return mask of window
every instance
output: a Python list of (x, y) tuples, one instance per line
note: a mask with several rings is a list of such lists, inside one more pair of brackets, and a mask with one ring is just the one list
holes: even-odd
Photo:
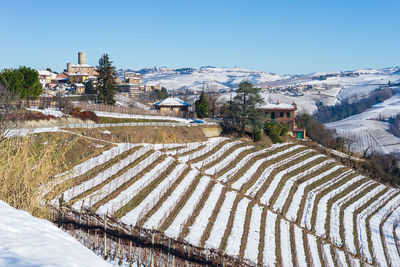
[(284, 112), (280, 112), (280, 117), (283, 118), (284, 116)]
[(269, 113), (267, 111), (265, 112), (264, 112), (266, 117), (268, 117)]
[(287, 112), (287, 118), (290, 118), (290, 112)]
[(271, 119), (274, 120), (275, 118), (275, 112), (271, 112)]

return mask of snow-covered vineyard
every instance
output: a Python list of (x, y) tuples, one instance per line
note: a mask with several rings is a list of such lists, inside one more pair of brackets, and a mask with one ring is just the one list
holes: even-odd
[(123, 144), (74, 168), (71, 173), (59, 177), (52, 191), (57, 192), (51, 196), (54, 206), (63, 200), (77, 210), (87, 208), (101, 215), (111, 216), (127, 224), (160, 231), (171, 238), (184, 240), (195, 246), (218, 250), (239, 259), (263, 266), (400, 266), (400, 190), (385, 186), (363, 176), (308, 147), (292, 143), (275, 144), (269, 147), (255, 146), (244, 142), (226, 138), (212, 138), (205, 142), (161, 145), (147, 144)]

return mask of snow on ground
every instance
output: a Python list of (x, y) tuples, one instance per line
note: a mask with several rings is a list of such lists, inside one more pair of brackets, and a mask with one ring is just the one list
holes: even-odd
[[(284, 175), (301, 167), (314, 160), (315, 158), (316, 157), (312, 157), (305, 160), (295, 164), (281, 171), (274, 176), (273, 179), (269, 185), (267, 189), (261, 197), (260, 202), (269, 206), (270, 204), (270, 200), (281, 180)], [(305, 150), (295, 155), (299, 156), (291, 159), (294, 160), (300, 157), (302, 157), (312, 152), (312, 150)], [(280, 162), (280, 163), (284, 162), (284, 160)], [(278, 205), (276, 206), (279, 206), (279, 202)], [(258, 192), (258, 187), (257, 190)]]
[(213, 226), (211, 232), (210, 236), (206, 242), (204, 247), (209, 248), (218, 249), (225, 232), (226, 227), (234, 201), (236, 197), (237, 193), (233, 191), (230, 191), (226, 193), (225, 199), (221, 207)]
[(276, 226), (277, 214), (273, 213), (269, 210), (267, 210), (267, 213), (265, 225), (264, 247), (263, 256), (263, 265), (269, 266), (271, 267), (276, 265), (276, 249), (275, 245), (276, 245), (275, 239), (276, 235)]
[(329, 244), (323, 244), (322, 247), (322, 254), (325, 255), (325, 263), (327, 263), (327, 266), (334, 267), (336, 266), (335, 261), (334, 261), (331, 249), (331, 245)]
[(355, 254), (357, 253), (354, 241), (354, 233), (357, 229), (354, 229), (354, 222), (352, 214), (353, 215), (355, 211), (355, 210), (359, 208), (386, 188), (386, 186), (382, 185), (378, 185), (377, 187), (363, 195), (362, 197), (353, 202), (344, 209), (343, 217), (344, 235), (345, 239), (344, 241), (347, 248), (351, 253)]
[(123, 217), (119, 220), (127, 224), (136, 225), (142, 216), (153, 208), (153, 207), (157, 202), (167, 191), (170, 185), (174, 183), (178, 179), (182, 173), (187, 167), (187, 165), (182, 163), (177, 165), (165, 179), (161, 181), (159, 185), (147, 195), (145, 199), (141, 201), (139, 205), (135, 208), (130, 211)]
[(230, 154), (217, 164), (211, 167), (205, 171), (206, 174), (211, 175), (215, 174), (220, 171), (226, 167), (233, 161), (234, 161), (237, 156), (244, 151), (248, 150), (254, 147), (255, 146), (245, 146), (237, 149)]
[(14, 129), (10, 129), (5, 132), (5, 136), (9, 138), (11, 137), (24, 136), (28, 135), (29, 134), (43, 133), (48, 132), (65, 132), (64, 130), (60, 129), (58, 128), (60, 127), (43, 127), (39, 128), (30, 128)]
[(203, 234), (209, 222), (209, 220), (215, 207), (220, 196), (224, 186), (220, 183), (216, 183), (204, 205), (192, 226), (190, 226), (189, 233), (186, 237), (185, 240), (192, 244), (197, 245), (195, 246), (200, 246), (200, 241)]
[(318, 248), (319, 243), (317, 243), (317, 241), (316, 237), (310, 234), (307, 234), (307, 237), (309, 249), (311, 256), (313, 264), (313, 266), (323, 266), (319, 257)]
[[(320, 235), (325, 234), (325, 221), (327, 220), (328, 212), (327, 207), (329, 200), (330, 200), (338, 194), (339, 194), (345, 190), (350, 186), (356, 182), (364, 178), (364, 177), (360, 175), (353, 178), (349, 181), (342, 185), (336, 188), (329, 192), (321, 198), (317, 206), (316, 217), (319, 219), (315, 221), (315, 226), (316, 232)], [(304, 227), (306, 224), (305, 220), (300, 223)], [(307, 227), (310, 226), (311, 228), (311, 225), (307, 225)]]
[(255, 204), (252, 209), (252, 210), (249, 229), (247, 240), (246, 248), (244, 252), (244, 258), (247, 259), (251, 260), (252, 262), (257, 263), (258, 261), (259, 246), (260, 236), (261, 218), (263, 210), (263, 208), (257, 204)]
[(299, 227), (296, 225), (294, 225), (294, 229), (295, 243), (296, 253), (297, 259), (299, 266), (307, 266), (306, 255), (304, 245), (303, 234), (303, 230)]
[(293, 196), (286, 216), (289, 218), (297, 218), (297, 214), (298, 210), (300, 208), (302, 197), (303, 199), (304, 192), (307, 186), (314, 182), (324, 178), (325, 177), (331, 174), (339, 169), (343, 167), (344, 166), (337, 165), (332, 167), (328, 170), (305, 181), (299, 185), (298, 186)]
[(400, 95), (396, 95), (381, 103), (373, 106), (373, 107), (364, 112), (347, 118), (342, 120), (325, 124), (329, 128), (335, 129), (339, 135), (354, 141), (351, 147), (355, 152), (363, 152), (368, 148), (372, 150), (387, 153), (400, 152), (400, 138), (396, 137), (388, 132), (389, 126), (386, 122), (376, 120), (378, 119), (390, 117), (400, 113)]
[(380, 228), (380, 224), (385, 218), (387, 216), (400, 205), (400, 195), (397, 195), (386, 203), (386, 205), (380, 208), (371, 218), (369, 222), (370, 231), (372, 243), (372, 251), (378, 265), (379, 266), (388, 266), (387, 262), (381, 237)]
[[(344, 241), (340, 235), (340, 227), (342, 223), (345, 224), (346, 219), (350, 221), (351, 224), (352, 217), (348, 218), (342, 218), (342, 221), (340, 221), (340, 212), (342, 207), (350, 200), (354, 197), (358, 197), (361, 192), (369, 187), (374, 185), (372, 181), (367, 181), (358, 187), (357, 190), (353, 190), (340, 198), (333, 202), (330, 211), (330, 229), (328, 229), (332, 242), (333, 243), (340, 247), (343, 246)], [(318, 232), (318, 234), (320, 233), (322, 232)]]
[(121, 170), (126, 167), (147, 152), (151, 150), (151, 146), (146, 146), (134, 152), (102, 172), (101, 172), (92, 178), (76, 186), (71, 187), (67, 190), (63, 192), (63, 200), (68, 201), (88, 190), (96, 186), (105, 181), (110, 177), (116, 174)]
[(271, 146), (267, 148), (249, 154), (244, 157), (232, 168), (231, 168), (218, 178), (218, 180), (222, 182), (226, 182), (232, 177), (242, 168), (253, 158), (264, 153), (266, 153), (270, 151), (278, 148), (282, 146), (288, 145), (288, 143), (279, 143)]
[(361, 255), (369, 262), (372, 263), (372, 258), (369, 247), (368, 240), (367, 223), (366, 221), (367, 217), (380, 208), (381, 205), (396, 193), (396, 190), (391, 188), (372, 203), (365, 209), (358, 213), (356, 218), (357, 232), (358, 243)]
[[(301, 219), (301, 224), (302, 226), (306, 225), (307, 229), (311, 229), (311, 223), (312, 213), (314, 209), (316, 197), (325, 189), (342, 180), (349, 176), (349, 175), (354, 173), (353, 171), (349, 170), (345, 172), (324, 183), (321, 184), (310, 191), (309, 191), (305, 200), (305, 202), (303, 212)], [(295, 214), (291, 214), (290, 217), (287, 215), (288, 218), (292, 220), (296, 221), (297, 217)], [(297, 210), (295, 210), (296, 215), (297, 214)]]
[(206, 90), (223, 89), (236, 86), (243, 81), (248, 81), (254, 84), (257, 84), (270, 81), (274, 81), (290, 77), (288, 76), (280, 76), (276, 74), (259, 71), (250, 70), (238, 67), (229, 68), (202, 67), (202, 68), (183, 71), (168, 69), (164, 68), (147, 70), (142, 75), (142, 80), (144, 84), (149, 83), (160, 83), (169, 90), (185, 89), (187, 88), (199, 90), (206, 89)]
[(263, 186), (265, 182), (269, 177), (273, 171), (273, 170), (282, 166), (298, 158), (299, 158), (308, 153), (312, 151), (310, 150), (306, 150), (292, 156), (284, 159), (268, 166), (261, 174), (251, 187), (246, 191), (246, 195), (253, 197), (257, 196), (256, 195)]
[(35, 107), (26, 108), (26, 110), (32, 111), (39, 112), (45, 115), (51, 115), (55, 117), (62, 117), (64, 115), (63, 112), (55, 108), (50, 108), (40, 109), (36, 107)]
[(56, 176), (57, 179), (53, 181), (43, 190), (45, 195), (56, 185), (67, 180), (77, 177), (102, 164), (106, 162), (128, 150), (136, 146), (136, 145), (128, 143), (121, 143), (106, 151), (104, 151), (98, 156), (92, 158), (76, 166), (72, 169)]
[(246, 214), (247, 208), (250, 202), (250, 200), (246, 198), (242, 198), (239, 202), (236, 209), (233, 223), (232, 227), (231, 232), (228, 239), (227, 244), (225, 251), (228, 254), (233, 255), (231, 256), (239, 255), (242, 237), (244, 229), (245, 226), (244, 226), (246, 218)]
[(228, 138), (221, 137), (217, 137), (215, 138), (210, 138), (208, 141), (208, 142), (207, 146), (199, 150), (184, 156), (179, 157), (179, 159), (181, 162), (185, 162), (190, 161), (190, 160), (195, 158), (200, 157), (205, 154), (209, 152), (217, 146), (222, 142), (226, 140), (228, 140)]
[[(288, 197), (290, 189), (292, 186), (294, 181), (300, 177), (303, 177), (309, 173), (309, 169), (305, 171), (290, 178), (293, 178), (293, 180), (286, 181), (286, 182), (283, 188), (279, 193), (279, 195), (273, 207), (275, 211), (282, 211), (282, 209)], [(276, 188), (281, 181), (283, 177), (283, 176), (316, 160), (325, 156), (323, 155), (320, 154), (313, 156), (280, 172), (275, 176), (273, 181), (271, 183), (272, 187)], [(269, 198), (267, 202), (268, 204), (269, 202)], [(285, 186), (287, 184), (290, 186)]]
[(392, 265), (395, 264), (400, 263), (400, 258), (395, 239), (393, 228), (399, 221), (400, 219), (400, 207), (397, 207), (389, 217), (386, 221), (383, 226), (384, 240), (386, 244), (387, 251), (388, 257), (389, 255), (389, 260)]
[[(304, 146), (297, 145), (288, 148), (282, 151), (277, 152), (265, 158), (258, 160), (249, 168), (246, 171), (239, 179), (232, 184), (232, 188), (239, 190), (243, 185), (251, 179), (256, 172), (259, 167), (265, 162), (273, 159), (295, 150)], [(265, 176), (264, 172), (260, 177), (262, 176), (264, 177)], [(254, 190), (250, 191), (251, 187), (248, 191), (249, 193)]]
[(136, 195), (145, 187), (153, 181), (169, 166), (173, 163), (173, 158), (168, 157), (159, 164), (158, 164), (137, 181), (130, 186), (125, 190), (121, 192), (117, 196), (98, 208), (96, 213), (101, 214), (112, 214), (125, 205)]
[[(322, 197), (317, 205), (316, 218), (318, 218), (318, 220), (316, 220), (315, 228), (317, 233), (322, 234), (326, 233), (325, 232), (325, 222), (327, 218), (328, 214), (327, 207), (328, 202), (334, 197), (342, 192), (347, 188), (356, 182), (364, 178), (363, 176), (356, 176), (344, 184), (339, 187), (336, 188), (326, 194)], [(303, 227), (306, 226), (311, 228), (311, 225), (306, 225), (306, 221), (302, 221), (301, 224)]]
[(192, 163), (192, 167), (199, 168), (201, 168), (214, 161), (221, 157), (226, 151), (238, 144), (242, 142), (238, 140), (239, 141), (235, 141), (224, 144), (220, 149), (208, 157), (193, 164)]
[(160, 208), (152, 215), (144, 225), (145, 228), (152, 229), (158, 229), (164, 220), (170, 213), (178, 202), (180, 198), (184, 196), (185, 193), (189, 188), (195, 178), (198, 174), (198, 170), (191, 170), (185, 177), (168, 198), (164, 202)]
[(281, 252), (282, 266), (287, 267), (293, 266), (292, 254), (291, 250), (290, 239), (290, 223), (287, 221), (281, 218), (280, 223), (280, 236)]
[(0, 266), (77, 266), (111, 266), (111, 265), (85, 247), (72, 237), (48, 221), (36, 218), (24, 211), (14, 209), (0, 200)]
[(82, 207), (90, 208), (96, 203), (100, 201), (136, 175), (138, 174), (150, 165), (162, 155), (159, 151), (155, 151), (145, 159), (141, 162), (128, 170), (102, 187), (83, 198), (76, 201), (73, 205), (74, 209), (78, 210)]
[(170, 225), (164, 233), (172, 238), (177, 238), (179, 235), (184, 225), (191, 215), (196, 206), (199, 202), (210, 181), (210, 178), (206, 176), (203, 176), (192, 194), (178, 214), (175, 218), (171, 225)]

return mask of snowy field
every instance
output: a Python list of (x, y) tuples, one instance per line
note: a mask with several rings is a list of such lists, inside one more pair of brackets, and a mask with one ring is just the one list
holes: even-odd
[[(400, 212), (399, 190), (382, 185), (351, 170), (309, 148), (291, 143), (285, 143), (269, 147), (259, 148), (227, 138), (213, 138), (206, 142), (191, 144), (170, 144), (168, 151), (161, 150), (165, 146), (150, 144), (140, 144), (138, 150), (106, 169), (88, 163), (84, 169), (91, 170), (92, 176), (62, 192), (66, 201), (78, 210), (82, 207), (89, 208), (99, 214), (114, 216), (122, 222), (149, 229), (158, 229), (171, 238), (180, 238), (193, 245), (221, 251), (233, 257), (241, 257), (252, 264), (290, 266), (330, 265), (339, 262), (353, 262), (357, 264), (360, 259), (364, 265), (374, 264), (373, 259), (380, 263), (398, 262), (399, 256), (397, 244), (399, 230), (394, 231), (398, 224), (397, 216)], [(367, 241), (370, 236), (374, 236), (374, 242)], [(193, 151), (197, 144), (201, 149)], [(68, 179), (79, 179), (79, 175)]]
[(362, 153), (367, 150), (367, 149), (384, 153), (395, 153), (400, 151), (400, 138), (396, 137), (388, 132), (389, 126), (385, 121), (378, 121), (379, 117), (385, 119), (400, 113), (400, 95), (396, 95), (360, 114), (355, 115), (342, 120), (325, 124), (327, 127), (337, 130), (338, 135), (352, 140), (353, 142), (351, 147), (354, 151)]
[(16, 210), (0, 200), (0, 266), (89, 266), (112, 266), (76, 240), (71, 236), (60, 229), (48, 221), (36, 218), (24, 211)]

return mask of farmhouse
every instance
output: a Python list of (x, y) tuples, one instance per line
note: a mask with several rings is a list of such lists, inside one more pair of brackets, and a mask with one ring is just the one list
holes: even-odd
[(190, 104), (180, 99), (176, 98), (167, 98), (163, 100), (155, 103), (154, 106), (155, 109), (160, 111), (160, 113), (167, 115), (176, 115), (180, 113), (185, 113), (189, 111)]
[(268, 103), (260, 107), (263, 111), (268, 120), (274, 121), (288, 126), (291, 132), (292, 132), (300, 139), (305, 138), (305, 131), (297, 128), (295, 121), (295, 111), (297, 110), (297, 106), (295, 102), (291, 104), (281, 103), (280, 104), (278, 100), (276, 103)]

